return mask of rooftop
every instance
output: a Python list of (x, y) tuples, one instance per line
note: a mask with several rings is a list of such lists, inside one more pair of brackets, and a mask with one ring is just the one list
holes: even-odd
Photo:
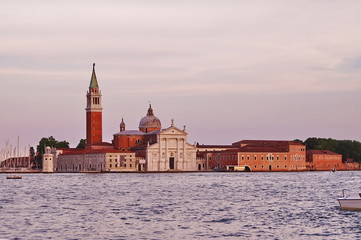
[(327, 150), (307, 150), (307, 154), (319, 154), (334, 155), (340, 155), (340, 154)]
[(133, 153), (130, 151), (125, 151), (114, 149), (93, 149), (89, 148), (81, 149), (77, 149), (71, 148), (73, 149), (68, 148), (70, 149), (60, 149), (63, 150), (62, 156), (63, 155), (75, 155), (88, 154), (92, 154), (109, 153)]

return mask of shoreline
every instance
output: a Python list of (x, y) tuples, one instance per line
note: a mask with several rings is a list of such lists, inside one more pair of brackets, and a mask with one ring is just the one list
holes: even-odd
[[(137, 174), (146, 174), (173, 173), (177, 174), (182, 173), (250, 173), (254, 172), (261, 173), (269, 173), (273, 172), (278, 173), (285, 172), (283, 173), (296, 172), (332, 172), (334, 171), (328, 170), (308, 170), (280, 171), (248, 171), (250, 172), (242, 171), (157, 171), (159, 172), (151, 171), (147, 172), (129, 171), (117, 171), (103, 172), (93, 171), (71, 172), (42, 172), (41, 170), (21, 171), (17, 171), (11, 170), (5, 171), (1, 170), (0, 174), (58, 174), (63, 173), (61, 174), (67, 173), (72, 174), (76, 173), (87, 174), (120, 174), (125, 173), (130, 174), (128, 173)], [(357, 171), (360, 171), (361, 169), (351, 169), (349, 170), (338, 170), (334, 172)]]

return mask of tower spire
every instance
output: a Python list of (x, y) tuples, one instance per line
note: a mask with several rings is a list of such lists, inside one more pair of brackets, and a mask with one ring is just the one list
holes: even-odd
[(89, 88), (99, 88), (98, 82), (96, 77), (95, 68), (95, 63), (93, 63), (93, 67), (91, 79), (90, 83)]

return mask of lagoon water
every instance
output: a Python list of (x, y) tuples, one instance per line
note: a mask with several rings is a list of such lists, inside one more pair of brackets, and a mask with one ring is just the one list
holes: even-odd
[(145, 174), (22, 174), (23, 180), (7, 180), (5, 174), (0, 174), (0, 239), (361, 239), (361, 211), (340, 210), (336, 199), (342, 195), (342, 189), (360, 190), (361, 172), (287, 172), (258, 173), (254, 172), (244, 173), (189, 173)]

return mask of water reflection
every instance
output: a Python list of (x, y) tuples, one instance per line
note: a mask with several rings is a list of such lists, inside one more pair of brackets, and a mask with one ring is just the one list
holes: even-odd
[(212, 173), (136, 174), (24, 174), (22, 180), (6, 180), (6, 175), (0, 175), (0, 238), (7, 239), (140, 239), (247, 239), (353, 239), (361, 237), (361, 230), (358, 225), (360, 212), (339, 210), (337, 201), (342, 189), (358, 189), (361, 172), (305, 172), (301, 173)]

